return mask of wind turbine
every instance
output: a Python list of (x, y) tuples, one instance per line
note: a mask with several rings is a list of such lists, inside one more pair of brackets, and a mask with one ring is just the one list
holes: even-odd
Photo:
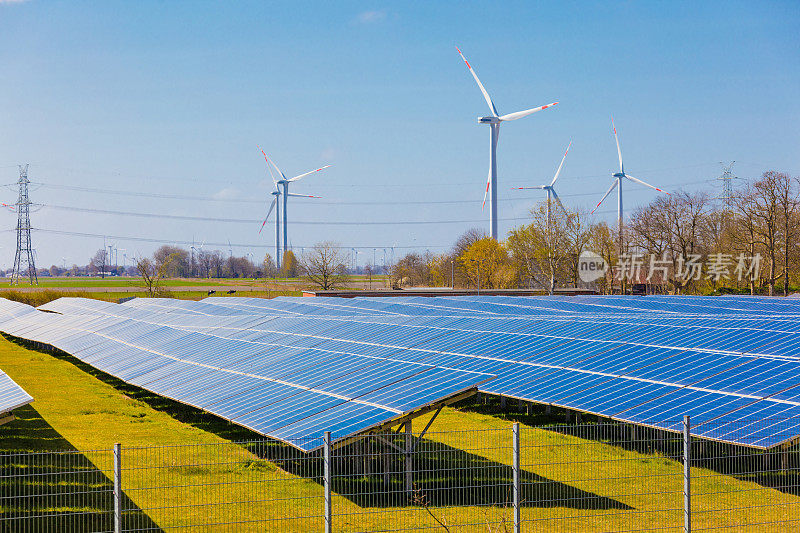
[(195, 273), (195, 253), (197, 252), (199, 258), (199, 253), (202, 252), (205, 242), (204, 240), (198, 248), (194, 244), (194, 238), (193, 243), (190, 248), (191, 248), (191, 276), (194, 277)]
[(514, 189), (518, 190), (541, 189), (547, 191), (547, 205), (546, 203), (547, 215), (546, 221), (548, 232), (551, 224), (551, 197), (556, 201), (563, 211), (566, 211), (558, 196), (554, 188), (554, 185), (560, 174), (566, 157), (571, 146), (571, 140), (564, 154), (556, 172), (552, 180), (549, 185), (545, 185), (530, 187), (519, 187)]
[(617, 133), (612, 117), (611, 121), (617, 147), (619, 163), (619, 172), (613, 174), (614, 181), (609, 189), (601, 199), (591, 213), (593, 214), (611, 192), (617, 187), (618, 199), (618, 218), (619, 240), (619, 253), (623, 254), (623, 199), (622, 188), (623, 178), (638, 183), (662, 193), (669, 194), (669, 193), (645, 182), (626, 173), (624, 170), (623, 160)]
[(279, 202), (281, 193), (276, 180), (272, 171), (272, 167), (269, 159), (265, 152), (259, 147), (259, 149), (264, 156), (267, 166), (269, 172), (274, 185), (274, 189), (271, 195), (273, 195), (273, 199), (270, 205), (266, 216), (259, 231), (260, 234), (272, 212), (277, 206), (275, 224), (275, 261), (277, 270), (280, 271), (281, 267), (280, 240), (280, 202)]
[(474, 78), (490, 109), (491, 115), (478, 118), (479, 123), (490, 125), (490, 165), (483, 205), (485, 209), (487, 195), (489, 195), (490, 203), (490, 235), (495, 241), (498, 237), (497, 181), (497, 145), (499, 137), (499, 130), (501, 122), (516, 120), (550, 107), (555, 106), (557, 102), (526, 110), (504, 115), (500, 115), (486, 90), (475, 72), (458, 47), (455, 47)]
[(331, 166), (327, 165), (290, 178), (287, 178), (283, 172), (279, 169), (273, 160), (268, 160), (281, 177), (275, 184), (278, 191), (278, 185), (282, 185), (283, 189), (282, 193), (283, 197), (283, 233), (284, 253), (288, 242), (288, 218), (287, 213), (288, 197), (322, 198), (321, 197), (312, 195), (302, 195), (289, 192), (289, 183), (297, 181), (307, 176), (321, 171)]
[[(282, 178), (276, 181), (271, 168), (270, 175), (276, 190), (272, 193), (275, 197), (267, 214), (267, 218), (272, 211), (273, 205), (278, 203), (278, 196), (283, 195), (283, 247), (285, 253), (289, 240), (289, 229), (287, 212), (288, 206), (288, 201), (290, 196), (301, 198), (323, 198), (320, 196), (316, 196), (309, 194), (297, 194), (289, 192), (289, 183), (302, 179), (309, 175), (319, 172), (331, 166), (327, 165), (301, 174), (288, 179), (281, 169), (276, 165), (274, 160), (268, 158), (262, 149), (262, 153), (267, 162), (267, 169), (271, 164)], [(276, 244), (280, 235), (278, 216), (276, 213), (275, 222), (275, 228)], [(276, 260), (279, 269), (280, 267), (280, 256)], [(262, 229), (267, 221), (266, 217), (261, 225)], [(280, 251), (276, 245), (276, 254), (280, 255)], [(279, 185), (283, 185), (283, 192), (280, 191)]]

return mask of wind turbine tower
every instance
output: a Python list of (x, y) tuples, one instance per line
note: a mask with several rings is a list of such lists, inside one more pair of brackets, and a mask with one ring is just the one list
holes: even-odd
[(275, 262), (277, 270), (280, 271), (282, 259), (281, 254), (280, 227), (280, 198), (281, 194), (280, 189), (272, 171), (272, 167), (269, 159), (265, 152), (259, 147), (266, 161), (268, 170), (274, 185), (274, 190), (270, 193), (274, 197), (270, 205), (266, 216), (259, 231), (261, 233), (273, 209), (276, 209), (275, 230)]
[(622, 187), (623, 179), (627, 179), (668, 195), (668, 192), (647, 183), (626, 173), (624, 170), (623, 160), (617, 133), (614, 124), (612, 116), (612, 127), (614, 134), (618, 152), (619, 166), (619, 171), (611, 175), (614, 179), (610, 188), (601, 199), (591, 213), (593, 214), (615, 187), (617, 188), (618, 204), (618, 212), (617, 217), (618, 221), (619, 241), (619, 254), (623, 254), (624, 250), (623, 245), (623, 198)]
[(455, 47), (474, 78), (490, 109), (491, 115), (478, 118), (480, 124), (490, 125), (490, 167), (483, 204), (485, 209), (487, 195), (489, 195), (490, 205), (489, 219), (490, 235), (493, 239), (498, 240), (497, 178), (497, 145), (499, 137), (499, 130), (501, 122), (516, 120), (553, 106), (559, 102), (500, 116), (491, 98), (475, 72), (458, 47)]
[(23, 277), (29, 278), (31, 285), (38, 284), (34, 255), (31, 239), (30, 204), (28, 193), (28, 164), (24, 166), (20, 165), (19, 169), (20, 175), (18, 182), (19, 188), (19, 195), (16, 205), (18, 220), (16, 229), (17, 237), (17, 244), (11, 280), (11, 285), (18, 284)]

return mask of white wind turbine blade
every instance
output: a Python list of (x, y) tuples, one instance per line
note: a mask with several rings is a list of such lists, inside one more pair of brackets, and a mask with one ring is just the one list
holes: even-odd
[(618, 181), (617, 179), (614, 179), (613, 183), (609, 189), (601, 199), (596, 206), (591, 212), (592, 215), (595, 211), (601, 204), (605, 199), (613, 190), (617, 185)]
[(632, 181), (633, 181), (660, 192), (667, 194), (671, 194), (670, 193), (661, 189), (651, 185), (639, 179), (634, 177), (627, 174), (624, 176)]
[(274, 197), (272, 201), (269, 208), (268, 212), (265, 218), (259, 231), (259, 235), (268, 220), (268, 219), (271, 213), (275, 207), (277, 202), (277, 197)]
[(307, 195), (292, 193), (288, 193), (287, 196), (292, 197), (296, 197), (315, 198), (321, 198), (323, 197), (311, 195)]
[(264, 157), (267, 164), (267, 167), (274, 185), (276, 192), (278, 189), (277, 182), (272, 171), (272, 169), (270, 161), (266, 153), (257, 145), (259, 149), (262, 153)]
[(617, 148), (618, 152), (619, 163), (620, 169), (620, 173), (624, 173), (623, 161), (619, 142), (618, 137), (612, 116), (611, 120), (612, 122), (612, 127), (614, 134)]
[(544, 189), (547, 187), (545, 186), (533, 186), (529, 187), (520, 187), (512, 188), (512, 190), (523, 190), (540, 189), (538, 190)]
[(332, 165), (326, 165), (324, 166), (297, 176), (296, 176), (286, 181), (292, 182), (300, 179), (314, 173), (319, 172), (325, 169), (330, 167)]
[(571, 140), (563, 156), (560, 164), (555, 174), (553, 179), (550, 184), (551, 188), (552, 187), (558, 178), (560, 173), (566, 157), (570, 149), (571, 145)]
[[(269, 161), (275, 169), (280, 175), (283, 180), (286, 180), (286, 177), (284, 173), (278, 168), (276, 164), (273, 160), (269, 160)], [(277, 185), (276, 183), (276, 187), (277, 189)]]
[(558, 104), (558, 102), (553, 103), (534, 108), (504, 115), (499, 117), (501, 121), (507, 121), (516, 120), (524, 117), (534, 113), (548, 108), (554, 106)]
[(468, 62), (458, 47), (456, 47), (457, 50), (463, 61), (464, 61), (479, 87), (483, 95), (493, 114), (496, 118), (498, 115), (496, 108), (487, 91), (479, 79), (477, 75), (474, 70)]
[(551, 188), (550, 191), (551, 192), (553, 197), (559, 206), (561, 207), (562, 211), (566, 212), (566, 209), (557, 194), (555, 190)]
[(487, 183), (484, 197), (483, 201), (482, 210), (485, 209), (485, 205), (489, 190), (489, 189), (491, 182), (491, 173), (489, 173), (489, 175), (487, 179)]

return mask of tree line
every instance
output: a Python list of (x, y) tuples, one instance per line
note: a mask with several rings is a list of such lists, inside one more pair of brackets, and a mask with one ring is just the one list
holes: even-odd
[[(622, 228), (593, 220), (587, 212), (567, 209), (558, 204), (539, 203), (530, 210), (531, 221), (511, 230), (504, 241), (493, 241), (480, 229), (469, 230), (458, 239), (451, 250), (443, 254), (411, 253), (392, 264), (390, 283), (394, 286), (453, 286), (457, 288), (531, 288), (551, 292), (561, 288), (584, 287), (603, 293), (626, 291), (637, 285), (656, 292), (679, 294), (699, 294), (733, 292), (756, 294), (788, 294), (800, 275), (800, 182), (785, 173), (769, 170), (756, 180), (747, 181), (727, 198), (714, 197), (706, 191), (693, 192), (679, 191), (667, 196), (658, 196), (649, 203), (636, 209)], [(593, 253), (605, 266), (604, 274), (590, 281), (581, 279), (582, 254)]]
[[(536, 203), (530, 211), (530, 221), (512, 229), (503, 241), (492, 240), (480, 229), (467, 230), (446, 253), (410, 253), (386, 266), (368, 265), (359, 271), (368, 275), (386, 273), (386, 283), (393, 288), (418, 286), (492, 289), (529, 288), (552, 292), (562, 288), (584, 287), (603, 293), (626, 291), (641, 285), (655, 292), (683, 294), (735, 292), (755, 294), (788, 294), (800, 275), (800, 181), (783, 172), (766, 171), (758, 179), (746, 181), (727, 198), (716, 197), (706, 191), (680, 192), (655, 197), (651, 202), (635, 210), (621, 228), (594, 219), (585, 211), (565, 209), (561, 204)], [(149, 258), (136, 258), (133, 266), (114, 265), (106, 249), (99, 249), (86, 266), (67, 269), (55, 266), (40, 271), (45, 275), (129, 275), (162, 278), (303, 278), (321, 290), (346, 286), (354, 271), (348, 264), (348, 255), (338, 243), (325, 241), (297, 255), (290, 250), (284, 254), (280, 271), (269, 253), (256, 262), (252, 254), (238, 257), (218, 250), (186, 249), (171, 245), (160, 246)], [(598, 276), (588, 281), (582, 276), (585, 255), (590, 252), (605, 267)]]

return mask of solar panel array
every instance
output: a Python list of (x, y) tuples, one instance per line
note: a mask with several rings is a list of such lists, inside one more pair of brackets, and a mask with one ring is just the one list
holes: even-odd
[[(475, 388), (492, 375), (393, 358), (395, 348), (376, 353), (356, 353), (320, 347), (318, 341), (290, 333), (311, 326), (290, 318), (283, 326), (283, 332), (262, 332), (257, 326), (273, 318), (253, 315), (222, 317), (189, 314), (164, 320), (165, 315), (93, 300), (63, 299), (44, 307), (56, 312), (19, 312), (18, 304), (8, 306), (10, 310), (0, 322), (0, 329), (10, 335), (54, 346), (111, 375), (148, 390), (207, 411), (258, 432), (309, 449), (319, 447), (323, 430), (342, 436), (358, 433)], [(219, 332), (235, 330), (241, 334), (224, 336)], [(297, 441), (300, 436), (318, 438)], [(313, 324), (319, 329), (328, 329), (325, 325)]]
[[(64, 298), (41, 307), (52, 313), (25, 313), (0, 321), (1, 331), (54, 345), (121, 379), (223, 416), (272, 437), (315, 436), (328, 429), (341, 434), (353, 434), (475, 386), (484, 392), (587, 412), (627, 422), (677, 430), (684, 414), (703, 422), (692, 430), (697, 436), (767, 449), (800, 435), (800, 300), (756, 297), (592, 296), (562, 297), (439, 297), (371, 298), (208, 298), (198, 302), (164, 299), (135, 299), (120, 305), (91, 300)], [(310, 394), (274, 395), (265, 380), (310, 389)], [(327, 413), (333, 400), (318, 397), (317, 383), (331, 383), (319, 390), (341, 395), (343, 413)], [(417, 395), (420, 381), (430, 385)], [(214, 392), (208, 398), (203, 394), (209, 385)], [(214, 381), (221, 370), (228, 379)]]
[[(32, 397), (6, 374), (0, 369), (0, 415), (8, 413), (33, 401)], [(13, 314), (24, 314), (32, 312), (32, 308), (23, 304), (19, 304), (15, 302), (8, 302), (8, 313)]]

